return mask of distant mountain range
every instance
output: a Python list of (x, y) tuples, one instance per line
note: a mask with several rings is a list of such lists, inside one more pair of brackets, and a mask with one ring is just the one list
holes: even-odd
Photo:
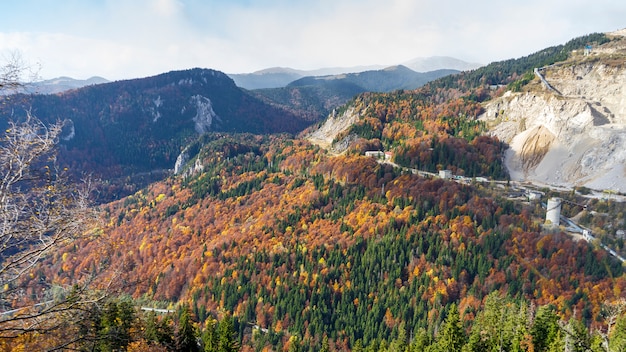
[[(227, 74), (234, 81), (237, 86), (250, 90), (270, 88), (278, 88), (285, 87), (291, 83), (306, 77), (323, 77), (327, 79), (332, 75), (336, 80), (340, 76), (373, 71), (392, 72), (397, 66), (402, 66), (414, 72), (407, 72), (412, 78), (403, 78), (406, 87), (394, 85), (383, 87), (368, 85), (367, 90), (376, 91), (389, 91), (395, 89), (411, 89), (415, 88), (412, 83), (407, 83), (414, 79), (415, 73), (428, 73), (434, 71), (448, 70), (449, 72), (470, 70), (480, 67), (481, 64), (468, 62), (447, 56), (433, 56), (416, 58), (394, 66), (374, 65), (346, 67), (333, 67), (308, 70), (301, 70), (283, 67), (268, 68), (250, 73), (236, 74)], [(20, 92), (34, 94), (54, 94), (91, 85), (101, 84), (111, 82), (105, 78), (96, 76), (84, 80), (64, 76), (40, 81), (28, 85)], [(429, 75), (438, 77), (439, 73), (433, 73)], [(303, 86), (301, 82), (295, 85)], [(423, 81), (420, 77), (417, 82)]]
[(430, 57), (422, 57), (413, 59), (403, 63), (401, 65), (405, 66), (416, 72), (426, 72), (444, 69), (451, 69), (461, 71), (466, 71), (476, 69), (484, 65), (477, 63), (471, 63), (451, 57), (445, 56), (434, 56)]
[(415, 89), (423, 85), (428, 82), (446, 75), (454, 74), (461, 71), (450, 69), (443, 69), (421, 73), (412, 70), (402, 65), (389, 67), (381, 70), (367, 71), (355, 73), (333, 75), (301, 78), (288, 84), (287, 87), (297, 87), (317, 85), (325, 85), (334, 81), (343, 81), (348, 84), (353, 84), (357, 89), (356, 94), (367, 91), (372, 92), (387, 92), (400, 89)]
[(107, 79), (95, 76), (85, 80), (75, 79), (63, 76), (57, 78), (35, 82), (26, 86), (23, 90), (24, 93), (45, 94), (54, 94), (70, 90), (92, 85), (107, 83), (109, 82)]
[(300, 70), (289, 68), (277, 67), (260, 70), (251, 73), (237, 74), (228, 74), (235, 82), (240, 87), (251, 90), (257, 89), (285, 87), (292, 82), (304, 77), (325, 76), (330, 76), (353, 73), (359, 73), (367, 71), (377, 71), (401, 65), (415, 72), (426, 72), (442, 70), (449, 70), (464, 71), (474, 69), (483, 66), (480, 64), (467, 62), (447, 56), (434, 56), (430, 57), (416, 58), (400, 64), (392, 66), (377, 65), (346, 67), (325, 68), (313, 70)]
[(456, 70), (444, 69), (422, 73), (413, 71), (405, 66), (400, 65), (378, 70), (374, 70), (355, 73), (340, 74), (323, 76), (309, 76), (298, 79), (290, 83), (285, 87), (278, 88), (253, 90), (252, 93), (270, 103), (275, 104), (300, 116), (307, 120), (315, 121), (326, 116), (335, 108), (344, 104), (356, 95), (365, 92), (388, 92), (401, 89), (412, 90), (420, 87), (429, 82), (439, 78), (461, 72)]
[[(28, 86), (8, 100), (1, 97), (0, 115), (19, 119), (27, 110), (46, 122), (64, 121), (61, 157), (74, 170), (88, 170), (108, 180), (173, 168), (176, 160), (185, 146), (198, 135), (209, 132), (227, 132), (264, 134), (279, 133), (297, 133), (327, 116), (332, 110), (344, 104), (356, 95), (365, 92), (385, 92), (401, 89), (414, 89), (440, 77), (460, 72), (450, 69), (420, 73), (401, 65), (375, 70), (365, 70), (372, 67), (354, 67), (355, 73), (339, 73), (348, 69), (329, 68), (306, 72), (317, 75), (301, 77), (305, 72), (287, 69), (269, 69), (264, 71), (265, 78), (281, 84), (290, 81), (282, 88), (247, 90), (237, 86), (232, 78), (222, 72), (199, 68), (181, 71), (174, 71), (150, 77), (112, 82), (100, 77), (81, 80), (64, 77), (38, 82)], [(445, 63), (453, 61), (438, 60)]]

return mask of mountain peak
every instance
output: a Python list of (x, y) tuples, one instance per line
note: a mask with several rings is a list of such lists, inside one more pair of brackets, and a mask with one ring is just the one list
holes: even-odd
[(484, 65), (475, 63), (470, 63), (462, 60), (447, 56), (433, 56), (429, 57), (418, 57), (403, 63), (407, 67), (417, 72), (427, 72), (442, 69), (452, 69), (462, 71), (472, 70)]
[(450, 57), (442, 56), (435, 56), (431, 57), (417, 58), (407, 62), (389, 66), (381, 65), (366, 65), (347, 67), (331, 67), (309, 70), (301, 70), (285, 67), (274, 67), (256, 71), (251, 73), (235, 74), (228, 74), (238, 86), (247, 89), (253, 89), (276, 88), (284, 87), (293, 82), (304, 77), (318, 76), (329, 76), (368, 72), (381, 70), (390, 71), (397, 69), (401, 69), (400, 66), (413, 71), (422, 73), (441, 70), (447, 70), (462, 71), (474, 69), (481, 66), (480, 64), (470, 63)]

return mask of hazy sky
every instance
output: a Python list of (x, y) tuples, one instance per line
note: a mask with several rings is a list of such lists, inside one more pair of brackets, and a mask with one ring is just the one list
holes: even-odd
[(40, 77), (47, 78), (66, 76), (83, 79), (93, 76), (101, 76), (111, 80), (142, 77), (179, 69), (198, 67), (212, 68), (229, 73), (244, 73), (277, 66), (305, 69), (381, 64), (390, 65), (401, 63), (417, 57), (448, 56), (471, 62), (484, 63), (523, 56), (553, 45), (562, 44), (575, 37), (595, 32), (609, 32), (626, 27), (626, 0), (296, 0), (2, 0), (0, 4), (0, 64), (4, 64), (11, 53), (17, 52), (29, 63), (41, 66)]

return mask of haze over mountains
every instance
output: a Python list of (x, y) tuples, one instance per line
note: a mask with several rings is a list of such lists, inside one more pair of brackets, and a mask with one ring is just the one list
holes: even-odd
[(86, 86), (106, 83), (110, 82), (106, 79), (101, 77), (94, 76), (84, 80), (76, 79), (69, 77), (62, 77), (46, 80), (38, 81), (28, 84), (21, 90), (23, 93), (34, 94), (54, 94), (63, 92), (68, 90), (80, 88)]
[(378, 71), (383, 70), (389, 67), (400, 66), (404, 66), (415, 72), (423, 73), (440, 70), (450, 70), (463, 71), (477, 68), (483, 65), (474, 63), (470, 63), (450, 57), (442, 56), (432, 56), (434, 57), (416, 58), (406, 62), (391, 66), (379, 65), (327, 68), (312, 70), (299, 70), (288, 68), (270, 68), (246, 74), (228, 74), (238, 86), (248, 89), (276, 88), (283, 87), (296, 80), (304, 77), (319, 76), (335, 76), (344, 74), (357, 73), (368, 71)]
[[(376, 65), (340, 67), (333, 67), (308, 70), (304, 70), (282, 67), (268, 68), (250, 73), (228, 74), (238, 86), (247, 89), (279, 88), (285, 86), (294, 81), (304, 77), (319, 76), (332, 76), (353, 73), (382, 70), (394, 66)], [(481, 64), (466, 62), (455, 58), (444, 56), (433, 56), (416, 58), (399, 64), (419, 73), (441, 70), (450, 70), (463, 71), (478, 68)], [(25, 93), (46, 94), (53, 94), (90, 85), (111, 82), (105, 78), (96, 76), (82, 80), (64, 76), (35, 82), (26, 87)]]

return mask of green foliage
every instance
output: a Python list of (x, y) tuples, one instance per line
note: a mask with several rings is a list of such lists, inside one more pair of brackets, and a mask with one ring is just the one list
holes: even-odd
[(202, 333), (202, 340), (204, 348), (203, 351), (206, 352), (213, 352), (218, 350), (219, 342), (218, 337), (218, 333), (216, 329), (217, 321), (208, 321), (204, 324), (206, 325), (204, 330)]
[(145, 322), (144, 337), (147, 342), (157, 345), (165, 346), (167, 348), (174, 349), (174, 338), (175, 334), (173, 328), (173, 321), (168, 315), (159, 318), (154, 311), (150, 311), (145, 318)]
[(191, 312), (190, 307), (186, 305), (182, 307), (182, 311), (179, 319), (179, 323), (178, 330), (176, 333), (176, 337), (175, 344), (177, 352), (199, 352), (198, 337), (198, 333), (197, 328), (192, 320), (191, 316)]
[(552, 350), (556, 348), (562, 343), (563, 339), (558, 323), (559, 317), (551, 306), (543, 306), (538, 309), (535, 319), (531, 328), (531, 333), (533, 337), (532, 341), (536, 351), (540, 352)]
[(237, 341), (233, 323), (231, 316), (227, 314), (219, 323), (217, 334), (217, 341), (218, 343), (216, 352), (234, 352), (239, 350), (239, 345)]
[(103, 307), (95, 305), (90, 309), (79, 323), (78, 329), (79, 333), (77, 337), (84, 349), (101, 352), (107, 352), (123, 350), (133, 341), (131, 334), (131, 328), (137, 324), (135, 309), (131, 300), (126, 299), (121, 300), (108, 300)]
[(622, 316), (618, 318), (616, 323), (611, 332), (610, 338), (610, 342), (609, 346), (611, 351), (626, 351), (626, 315), (622, 315)]
[(466, 337), (460, 320), (459, 313), (455, 304), (452, 304), (448, 312), (448, 315), (436, 342), (435, 346), (435, 350), (440, 351), (460, 351), (465, 344)]
[(594, 33), (570, 40), (566, 44), (550, 47), (524, 57), (495, 62), (475, 70), (464, 72), (458, 75), (444, 77), (434, 81), (426, 85), (427, 89), (434, 93), (437, 89), (445, 88), (448, 89), (461, 89), (468, 90), (487, 85), (507, 85), (525, 74), (532, 73), (533, 68), (538, 68), (550, 65), (567, 59), (570, 52), (574, 50), (578, 50), (589, 44), (593, 43), (600, 45), (609, 41), (608, 37), (602, 33)]
[(508, 85), (508, 89), (514, 92), (520, 92), (523, 86), (527, 84), (534, 79), (534, 73), (532, 72), (528, 72), (524, 74), (522, 78), (513, 82), (512, 82)]
[(100, 332), (102, 341), (100, 345), (100, 351), (113, 351), (125, 348), (131, 341), (130, 331), (135, 317), (134, 307), (130, 301), (122, 301), (118, 303), (114, 302), (107, 303), (101, 320), (102, 328)]

